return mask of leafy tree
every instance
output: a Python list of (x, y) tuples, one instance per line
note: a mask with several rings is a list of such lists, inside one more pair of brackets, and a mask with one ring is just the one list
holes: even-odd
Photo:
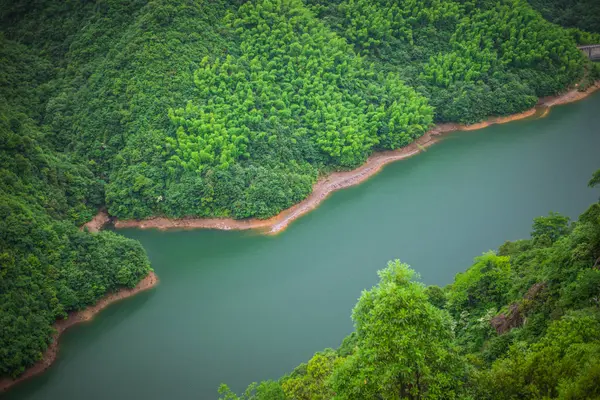
[(223, 384), (219, 389), (219, 393), (220, 395), (219, 400), (285, 400), (285, 396), (281, 387), (277, 382), (271, 381), (264, 381), (259, 384), (255, 383), (251, 384), (246, 390), (242, 396), (238, 396), (230, 390), (228, 386)]
[(356, 325), (357, 339), (357, 350), (333, 373), (333, 386), (337, 397), (345, 399), (384, 398), (459, 398), (464, 373), (461, 362), (452, 343), (453, 337), (450, 315), (429, 303), (423, 285), (412, 281), (415, 274), (408, 266), (396, 260), (388, 264), (387, 268), (379, 272), (380, 284), (369, 291), (363, 292), (352, 314)]
[(569, 218), (556, 213), (552, 212), (546, 217), (538, 217), (534, 219), (533, 230), (530, 236), (535, 240), (541, 241), (548, 240), (550, 243), (554, 242), (569, 232)]

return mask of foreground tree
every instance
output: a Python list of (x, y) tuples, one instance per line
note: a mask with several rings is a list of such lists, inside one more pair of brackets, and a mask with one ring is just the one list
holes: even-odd
[(378, 286), (363, 292), (353, 312), (358, 340), (355, 352), (333, 373), (332, 385), (338, 399), (416, 399), (457, 398), (460, 393), (465, 371), (453, 343), (453, 331), (450, 317), (447, 312), (432, 305), (429, 301), (423, 284), (412, 281), (416, 274), (406, 265), (397, 260), (388, 264), (387, 268), (379, 272), (381, 280)]

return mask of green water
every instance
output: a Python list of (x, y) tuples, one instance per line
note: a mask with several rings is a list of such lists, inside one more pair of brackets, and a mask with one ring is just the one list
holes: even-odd
[(279, 236), (268, 237), (249, 232), (193, 231), (168, 232), (128, 230), (121, 232), (142, 242), (162, 283), (155, 289), (109, 307), (91, 323), (70, 329), (62, 338), (60, 357), (48, 372), (9, 391), (6, 399), (215, 399), (219, 382), (226, 382), (239, 391), (252, 381), (278, 377), (323, 348), (336, 346), (352, 329), (350, 311), (361, 291), (377, 282), (376, 272), (390, 259), (399, 258), (411, 264), (427, 283), (447, 285), (456, 273), (467, 268), (474, 256), (500, 245), (504, 240), (528, 237), (532, 218), (554, 210), (575, 217), (600, 196), (600, 191), (585, 187), (592, 172), (600, 167), (600, 94), (581, 102), (554, 109), (546, 119), (521, 121), (477, 131), (455, 133), (423, 154), (389, 166), (365, 184), (333, 194), (320, 208), (297, 221)]

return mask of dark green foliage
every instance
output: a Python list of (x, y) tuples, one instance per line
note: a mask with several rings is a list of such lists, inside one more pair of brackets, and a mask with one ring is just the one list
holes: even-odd
[(149, 272), (149, 263), (140, 244), (110, 232), (95, 234), (80, 231), (77, 226), (89, 220), (103, 200), (103, 185), (84, 164), (73, 162), (71, 155), (54, 150), (40, 123), (44, 118), (44, 106), (49, 94), (54, 89), (52, 81), (55, 75), (51, 62), (40, 52), (0, 36), (0, 377), (18, 375), (41, 358), (53, 335), (52, 323), (57, 319), (66, 317), (68, 312), (83, 309), (107, 293), (122, 287), (132, 287)]
[(541, 13), (543, 17), (552, 22), (565, 27), (571, 27), (590, 32), (600, 33), (600, 2), (593, 0), (528, 0), (532, 7)]

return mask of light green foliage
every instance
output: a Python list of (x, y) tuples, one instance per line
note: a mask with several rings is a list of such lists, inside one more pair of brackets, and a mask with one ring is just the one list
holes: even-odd
[(423, 78), (435, 85), (447, 88), (454, 84), (461, 82), (469, 83), (482, 81), (497, 63), (498, 56), (496, 52), (487, 48), (482, 50), (477, 45), (477, 48), (469, 48), (465, 47), (448, 53), (440, 54), (431, 57), (429, 63), (424, 66), (424, 71)]
[(319, 149), (331, 158), (329, 163), (348, 167), (355, 166), (364, 161), (375, 145), (390, 148), (405, 146), (423, 134), (430, 124), (433, 114), (425, 99), (401, 83), (399, 77), (392, 74), (376, 74), (343, 40), (332, 33), (309, 12), (299, 0), (275, 0), (246, 2), (235, 14), (229, 14), (230, 26), (240, 38), (242, 55), (238, 57), (230, 56), (210, 62), (206, 56), (193, 77), (199, 92), (198, 101), (201, 107), (190, 104), (184, 109), (170, 111), (171, 120), (178, 127), (176, 137), (167, 142), (175, 151), (171, 165), (198, 171), (213, 164), (225, 168), (235, 161), (253, 158), (253, 143), (264, 140), (271, 149), (278, 145), (278, 135), (289, 128), (293, 131), (291, 145), (307, 135)]
[(458, 398), (461, 390), (461, 379), (464, 372), (452, 342), (453, 334), (449, 315), (428, 302), (423, 285), (413, 281), (414, 273), (408, 266), (397, 261), (389, 263), (387, 268), (379, 272), (380, 284), (369, 291), (363, 292), (352, 314), (357, 334), (357, 350), (335, 371), (332, 379), (335, 392), (340, 399), (392, 398)]
[(323, 352), (317, 353), (311, 359), (306, 366), (305, 370), (296, 369), (290, 376), (286, 377), (281, 380), (281, 385), (285, 394), (286, 398), (298, 400), (326, 400), (331, 399), (334, 395), (329, 379), (334, 370), (344, 361), (344, 357), (339, 357), (335, 351), (328, 349)]
[(354, 44), (363, 52), (367, 53), (375, 51), (380, 51), (381, 47), (388, 47), (393, 38), (414, 46), (415, 29), (425, 26), (441, 26), (455, 24), (463, 10), (459, 3), (452, 1), (428, 0), (406, 0), (402, 1), (388, 0), (371, 1), (363, 0), (344, 0), (337, 6), (340, 13), (343, 17), (340, 28), (349, 42)]

